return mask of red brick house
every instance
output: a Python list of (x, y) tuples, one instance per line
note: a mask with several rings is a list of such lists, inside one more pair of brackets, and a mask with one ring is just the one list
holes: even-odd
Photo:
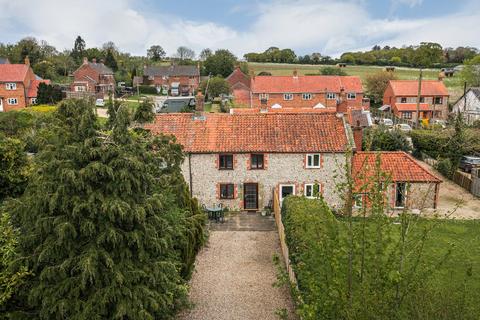
[(98, 63), (95, 58), (90, 63), (87, 58), (84, 58), (83, 63), (73, 74), (74, 78), (70, 88), (71, 92), (78, 93), (79, 95), (84, 94), (89, 94), (97, 96), (99, 98), (103, 98), (105, 95), (114, 90), (115, 84), (114, 74), (112, 70), (106, 66), (102, 62)]
[(341, 104), (345, 105), (344, 112), (351, 108), (358, 109), (369, 109), (369, 101), (364, 99), (364, 94), (361, 79), (356, 76), (298, 76), (295, 71), (293, 76), (256, 76), (251, 79), (251, 107), (259, 107), (278, 108), (282, 107), (305, 108), (337, 108), (337, 105)]
[(246, 106), (250, 106), (250, 89), (251, 81), (249, 76), (245, 74), (241, 71), (240, 67), (236, 67), (235, 69), (226, 79), (230, 86), (231, 91), (234, 98), (234, 102), (238, 105)]
[[(356, 152), (353, 157), (352, 164), (352, 173), (355, 185), (355, 207), (359, 209), (368, 204), (369, 191), (371, 191), (374, 183), (383, 183), (388, 182), (389, 186), (385, 186), (385, 204), (388, 208), (393, 210), (414, 209), (437, 208), (441, 180), (419, 164), (412, 156), (402, 151), (396, 151), (394, 152)], [(377, 172), (377, 159), (379, 159), (379, 168), (381, 172), (386, 174), (387, 178), (381, 177), (381, 181), (375, 181), (375, 176)]]
[(42, 82), (49, 84), (51, 80), (44, 80), (35, 75), (30, 65), (28, 58), (25, 59), (25, 64), (0, 64), (0, 112), (21, 109), (25, 108), (36, 103), (38, 85)]
[[(418, 80), (390, 80), (383, 98), (383, 104), (390, 106), (392, 111), (396, 117), (417, 121), (417, 112)], [(419, 109), (419, 119), (430, 119), (434, 118), (441, 119), (447, 119), (448, 115), (448, 105), (449, 93), (443, 81), (439, 80), (423, 80), (421, 84), (421, 89)]]
[(157, 87), (158, 89), (162, 88), (171, 93), (171, 88), (178, 88), (178, 93), (173, 95), (193, 95), (195, 90), (197, 90), (200, 83), (200, 73), (199, 66), (185, 65), (177, 65), (173, 64), (169, 66), (144, 66), (143, 84)]

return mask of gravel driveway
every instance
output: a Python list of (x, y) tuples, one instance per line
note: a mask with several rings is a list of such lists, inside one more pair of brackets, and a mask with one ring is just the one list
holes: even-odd
[(282, 309), (288, 310), (289, 319), (295, 319), (292, 311), (293, 307), (288, 289), (284, 287), (280, 288), (271, 286), (276, 280), (276, 269), (272, 261), (272, 257), (274, 253), (280, 254), (279, 241), (276, 231), (212, 231), (207, 246), (197, 255), (196, 270), (191, 281), (190, 299), (194, 307), (180, 315), (180, 319), (206, 320), (235, 319), (260, 319), (264, 320), (279, 319), (275, 312)]

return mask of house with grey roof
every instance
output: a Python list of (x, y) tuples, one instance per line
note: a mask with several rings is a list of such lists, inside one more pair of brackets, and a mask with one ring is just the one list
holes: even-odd
[(456, 114), (461, 113), (464, 119), (467, 124), (472, 125), (476, 121), (480, 121), (480, 87), (473, 87), (468, 89), (466, 93), (453, 105), (452, 113)]
[(144, 66), (143, 79), (143, 84), (157, 87), (158, 90), (162, 89), (169, 92), (172, 95), (193, 95), (198, 88), (200, 81), (200, 73), (199, 66), (191, 65), (180, 65), (172, 64), (168, 66)]
[(74, 97), (89, 96), (95, 96), (98, 98), (104, 98), (105, 95), (114, 90), (115, 84), (114, 74), (112, 70), (101, 62), (97, 62), (94, 58), (90, 63), (87, 58), (84, 58), (83, 63), (73, 74), (74, 79), (71, 85), (71, 94), (68, 96)]

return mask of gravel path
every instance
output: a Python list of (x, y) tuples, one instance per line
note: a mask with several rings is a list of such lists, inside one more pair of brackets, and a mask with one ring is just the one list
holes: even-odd
[(292, 311), (293, 307), (288, 289), (271, 286), (276, 280), (276, 269), (272, 261), (272, 257), (275, 252), (280, 254), (278, 235), (275, 231), (211, 231), (208, 245), (200, 252), (197, 258), (196, 269), (191, 282), (190, 299), (193, 304), (193, 309), (187, 311), (180, 315), (179, 319), (206, 320), (233, 320), (237, 319), (248, 320), (260, 320), (279, 319), (275, 312), (281, 309), (286, 309), (289, 313), (289, 319), (295, 319)]

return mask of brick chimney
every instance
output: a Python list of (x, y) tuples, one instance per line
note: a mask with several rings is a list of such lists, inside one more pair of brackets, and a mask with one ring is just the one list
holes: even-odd
[(86, 64), (88, 64), (88, 58), (87, 57), (83, 57), (83, 62), (84, 66)]
[(25, 65), (30, 66), (30, 61), (28, 55), (26, 56), (24, 61)]
[(364, 129), (358, 126), (359, 127), (353, 127), (352, 129), (353, 133), (354, 141), (356, 147), (356, 151), (362, 151), (363, 130)]
[(96, 58), (93, 58), (92, 61), (93, 63), (97, 63), (97, 62)]
[(200, 90), (197, 92), (196, 99), (196, 103), (195, 107), (196, 111), (204, 111), (204, 97), (201, 91)]

